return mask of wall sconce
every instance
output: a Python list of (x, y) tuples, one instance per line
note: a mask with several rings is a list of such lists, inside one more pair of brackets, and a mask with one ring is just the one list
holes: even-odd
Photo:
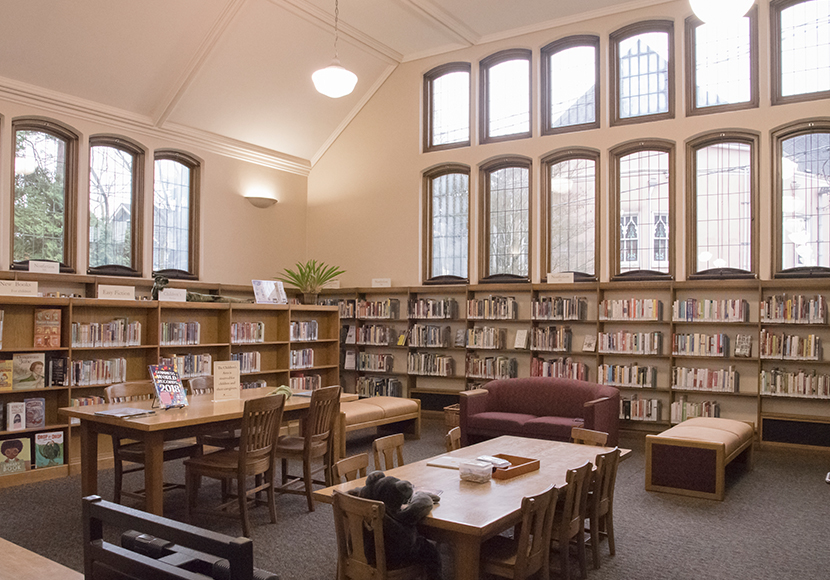
[(246, 200), (254, 206), (258, 208), (267, 208), (277, 203), (278, 200), (272, 197), (265, 196), (261, 194), (253, 193), (255, 194), (247, 194), (244, 196)]

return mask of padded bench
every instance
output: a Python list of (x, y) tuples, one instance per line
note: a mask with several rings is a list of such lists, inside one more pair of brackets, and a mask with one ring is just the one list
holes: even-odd
[(725, 466), (740, 456), (750, 470), (752, 466), (752, 448), (755, 428), (749, 423), (729, 419), (700, 417), (687, 420), (657, 435), (646, 435), (646, 490), (672, 493), (718, 500), (723, 500), (725, 488)]
[(403, 432), (416, 439), (420, 439), (421, 421), (421, 403), (419, 399), (384, 396), (375, 396), (348, 402), (341, 403), (340, 426), (340, 457), (346, 457), (345, 445), (346, 433), (367, 428), (378, 428), (378, 431)]

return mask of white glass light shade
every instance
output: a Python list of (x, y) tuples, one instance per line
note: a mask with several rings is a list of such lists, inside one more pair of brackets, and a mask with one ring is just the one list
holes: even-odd
[(691, 7), (696, 16), (705, 23), (721, 23), (742, 18), (753, 4), (755, 0), (690, 0)]
[(315, 86), (316, 90), (322, 94), (332, 98), (338, 98), (350, 94), (353, 90), (358, 79), (356, 75), (341, 66), (335, 61), (329, 66), (323, 69), (318, 70), (312, 74), (312, 79)]

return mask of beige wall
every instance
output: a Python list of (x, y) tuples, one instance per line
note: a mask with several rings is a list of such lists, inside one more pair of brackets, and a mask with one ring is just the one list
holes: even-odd
[[(755, 216), (761, 225), (759, 275), (768, 279), (771, 270), (770, 205), (771, 186), (770, 129), (799, 119), (829, 114), (828, 100), (770, 107), (769, 3), (760, 1), (759, 28), (760, 107), (755, 110), (685, 117), (684, 50), (684, 21), (691, 13), (687, 0), (654, 7), (613, 14), (400, 65), (313, 168), (309, 177), (308, 204), (308, 255), (338, 264), (348, 271), (341, 279), (344, 286), (370, 286), (372, 278), (389, 277), (394, 285), (421, 284), (421, 244), (422, 170), (443, 162), (459, 162), (472, 166), (471, 184), (472, 228), (475, 235), (479, 217), (476, 201), (479, 189), (477, 166), (496, 155), (519, 154), (533, 158), (531, 189), (534, 206), (533, 280), (545, 275), (539, 263), (540, 170), (539, 159), (552, 150), (572, 146), (593, 147), (601, 152), (600, 178), (602, 199), (598, 226), (602, 235), (600, 276), (608, 279), (608, 150), (621, 143), (638, 138), (663, 138), (676, 142), (676, 236), (675, 269), (677, 279), (685, 278), (684, 202), (685, 179), (685, 141), (699, 134), (729, 127), (760, 132), (760, 206)], [(482, 57), (507, 48), (533, 49), (534, 90), (533, 95), (533, 138), (425, 154), (421, 152), (422, 75), (437, 65), (458, 60), (472, 63), (472, 86), (478, 87), (477, 64)], [(608, 128), (608, 34), (625, 25), (648, 19), (669, 19), (674, 22), (676, 71), (675, 76), (676, 119)], [(601, 96), (601, 129), (539, 138), (539, 49), (554, 40), (575, 34), (594, 34), (600, 36)], [(475, 263), (470, 267), (473, 281), (477, 277)]]

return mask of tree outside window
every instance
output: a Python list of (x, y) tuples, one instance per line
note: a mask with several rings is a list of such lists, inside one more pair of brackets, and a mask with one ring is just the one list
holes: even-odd
[(192, 250), (194, 241), (192, 237), (194, 223), (192, 221), (194, 183), (196, 167), (181, 155), (174, 157), (157, 157), (155, 164), (154, 197), (153, 260), (153, 271), (178, 271), (186, 275), (194, 275)]

